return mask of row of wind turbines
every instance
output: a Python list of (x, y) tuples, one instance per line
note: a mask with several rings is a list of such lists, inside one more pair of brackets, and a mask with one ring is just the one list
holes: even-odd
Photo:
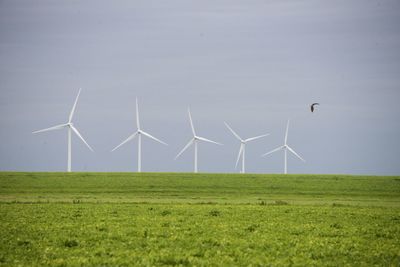
[[(67, 129), (68, 131), (68, 156), (67, 171), (71, 173), (72, 148), (71, 141), (72, 133), (75, 133), (82, 142), (92, 151), (93, 150), (80, 133), (77, 128), (75, 128), (72, 122), (73, 117), (81, 90), (80, 88), (71, 111), (69, 115), (67, 123), (61, 124), (48, 128), (32, 132), (33, 134), (56, 130)], [(114, 151), (123, 145), (137, 137), (138, 141), (138, 172), (141, 172), (141, 149), (142, 135), (164, 145), (168, 144), (141, 129), (139, 115), (138, 101), (136, 97), (136, 124), (137, 128), (135, 132), (113, 149), (111, 150)], [(189, 141), (177, 155), (175, 160), (179, 157), (190, 147), (194, 144), (194, 172), (198, 173), (198, 146), (199, 142), (207, 142), (219, 145), (223, 145), (220, 143), (197, 135), (195, 129), (189, 108), (188, 111), (189, 119), (193, 136)], [(224, 123), (229, 130), (240, 142), (240, 146), (235, 166), (237, 169), (240, 159), (242, 160), (240, 173), (245, 173), (245, 152), (247, 143), (267, 136), (270, 134), (265, 134), (245, 139), (242, 139), (225, 121)], [(284, 144), (262, 155), (262, 156), (266, 156), (272, 153), (283, 150), (284, 152), (284, 174), (287, 174), (287, 153), (288, 151), (304, 162), (306, 161), (287, 144), (289, 124), (289, 120), (288, 120), (285, 133)]]

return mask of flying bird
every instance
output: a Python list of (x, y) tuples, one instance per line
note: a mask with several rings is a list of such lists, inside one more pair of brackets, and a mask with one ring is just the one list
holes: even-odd
[(314, 106), (316, 105), (319, 105), (319, 103), (313, 103), (311, 106), (311, 112), (315, 111), (314, 110)]

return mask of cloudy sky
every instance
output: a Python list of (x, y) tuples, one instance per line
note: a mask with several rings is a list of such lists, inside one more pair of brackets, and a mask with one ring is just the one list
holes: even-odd
[[(291, 119), (288, 144), (307, 160), (305, 164), (290, 154), (288, 158), (289, 173), (335, 173), (400, 175), (400, 161), (400, 6), (400, 1), (298, 1), (264, 0), (238, 1), (234, 0), (192, 1), (179, 0), (165, 1), (27, 1), (1, 0), (0, 9), (0, 170), (33, 171), (65, 171), (67, 162), (67, 131), (56, 131), (33, 135), (32, 131), (66, 122), (79, 87), (82, 91), (73, 122), (96, 152), (90, 152), (78, 138), (73, 137), (73, 171), (134, 171), (137, 167), (137, 141), (132, 141), (111, 154), (110, 150), (135, 131), (135, 96), (139, 99), (142, 129), (170, 144), (165, 146), (143, 138), (143, 171), (193, 171), (193, 148), (176, 160), (172, 159), (192, 137), (187, 112), (190, 105), (197, 134), (225, 144), (221, 146), (206, 143), (199, 146), (199, 170), (205, 172), (234, 172), (239, 143), (222, 123), (227, 122), (244, 138), (266, 133), (271, 135), (247, 145), (247, 172), (264, 173), (278, 173), (283, 171), (283, 153), (278, 152), (262, 159), (260, 155), (283, 144), (286, 120)], [(312, 101), (321, 103), (314, 114), (308, 110)]]

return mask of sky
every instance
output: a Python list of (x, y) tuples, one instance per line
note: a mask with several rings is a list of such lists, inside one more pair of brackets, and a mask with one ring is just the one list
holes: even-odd
[[(224, 125), (224, 120), (244, 139), (269, 132), (268, 137), (249, 143), (246, 148), (246, 171), (253, 173), (282, 173), (284, 152), (277, 152), (266, 157), (260, 155), (283, 144), (286, 122), (290, 119), (288, 144), (305, 159), (305, 163), (288, 154), (288, 173), (387, 175), (400, 175), (400, 36), (400, 1), (343, 0), (333, 1), (238, 0), (168, 1), (94, 1), (28, 1), (0, 0), (0, 167), (1, 171), (65, 171), (67, 167), (67, 130), (35, 134), (31, 132), (66, 122), (79, 88), (83, 89), (72, 121), (93, 149), (93, 153), (74, 135), (72, 141), (72, 171), (114, 171), (129, 172), (137, 170), (137, 139), (113, 152), (109, 152), (136, 130), (135, 113), (135, 97), (139, 100), (140, 119), (143, 130), (166, 142), (168, 147), (143, 137), (142, 150), (142, 170), (149, 172), (191, 172), (193, 168), (193, 147), (176, 160), (174, 158), (192, 136), (187, 111), (190, 107), (197, 134), (224, 144), (220, 146), (207, 143), (199, 143), (199, 172), (238, 173), (235, 163), (240, 144)], [(309, 104), (319, 102), (315, 112), (310, 113)]]

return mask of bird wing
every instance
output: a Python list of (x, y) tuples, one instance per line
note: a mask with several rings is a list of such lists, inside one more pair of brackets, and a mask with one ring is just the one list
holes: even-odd
[(313, 103), (311, 106), (311, 112), (315, 111), (314, 110), (314, 106), (316, 105), (319, 105), (319, 103)]

